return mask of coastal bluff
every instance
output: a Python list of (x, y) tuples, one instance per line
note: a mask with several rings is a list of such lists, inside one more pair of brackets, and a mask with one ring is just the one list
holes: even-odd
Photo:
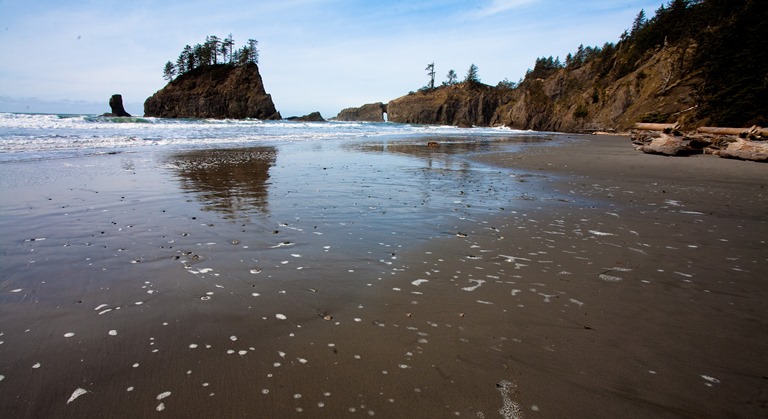
[(241, 66), (235, 66), (223, 64), (200, 67), (185, 73), (170, 82), (163, 88), (147, 99), (144, 104), (144, 115), (148, 117), (177, 118), (253, 119), (272, 120), (282, 119), (273, 102), (271, 96), (266, 91), (256, 63), (249, 63)]

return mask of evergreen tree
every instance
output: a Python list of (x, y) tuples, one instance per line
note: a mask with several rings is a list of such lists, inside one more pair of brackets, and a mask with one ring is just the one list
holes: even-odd
[(167, 81), (171, 82), (176, 74), (176, 69), (174, 65), (171, 61), (168, 61), (165, 65), (164, 67), (163, 76)]
[(221, 56), (221, 63), (228, 65), (244, 65), (250, 63), (258, 64), (259, 59), (258, 42), (254, 39), (249, 39), (246, 45), (241, 48), (236, 50), (234, 40), (231, 33), (227, 37), (222, 40), (214, 35), (207, 36), (203, 44), (199, 43), (194, 46), (186, 45), (176, 60), (175, 64), (169, 61), (165, 66), (163, 77), (168, 80), (172, 80), (175, 76), (179, 76), (200, 67), (218, 64)]
[(645, 13), (643, 9), (641, 9), (636, 17), (634, 21), (630, 33), (632, 37), (638, 34), (640, 30), (642, 30), (647, 24), (647, 19)]
[(211, 36), (206, 37), (205, 49), (209, 64), (214, 64), (214, 65), (218, 63), (218, 56), (220, 49), (221, 42), (218, 37), (214, 35), (209, 35)]
[(458, 78), (456, 72), (452, 69), (450, 69), (446, 76), (447, 78), (446, 82), (442, 83), (445, 85), (455, 85), (457, 82)]
[(231, 65), (233, 62), (233, 54), (234, 40), (232, 34), (229, 34), (222, 42), (221, 47), (222, 59)]
[(257, 46), (259, 42), (254, 39), (248, 39), (248, 47), (247, 62), (258, 64), (259, 60), (259, 52)]
[(478, 68), (475, 64), (471, 64), (466, 75), (464, 82), (473, 83), (480, 83), (480, 80), (478, 72)]
[(433, 62), (429, 64), (428, 64), (426, 68), (424, 69), (428, 71), (427, 75), (428, 74), (430, 76), (430, 80), (427, 86), (429, 90), (433, 90), (435, 87), (435, 77), (434, 62)]

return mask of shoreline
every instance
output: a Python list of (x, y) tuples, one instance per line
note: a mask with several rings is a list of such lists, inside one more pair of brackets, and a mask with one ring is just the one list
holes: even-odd
[[(65, 162), (16, 164), (17, 176), (49, 170), (57, 179), (32, 181), (40, 189), (6, 188), (15, 198), (3, 202), (5, 272), (0, 280), (0, 376), (0, 411), (13, 417), (103, 415), (123, 410), (138, 418), (163, 412), (177, 418), (192, 415), (296, 417), (380, 416), (443, 417), (644, 417), (761, 416), (766, 402), (765, 309), (767, 195), (763, 165), (704, 156), (671, 158), (636, 153), (626, 137), (558, 135), (558, 144), (521, 145), (512, 154), (475, 148), (452, 155), (423, 146), (375, 150), (298, 148), (289, 153), (266, 148), (222, 153), (199, 151), (162, 158), (146, 154), (88, 157)], [(378, 163), (396, 162), (397, 172), (382, 171)], [(220, 165), (228, 159), (248, 164)]]

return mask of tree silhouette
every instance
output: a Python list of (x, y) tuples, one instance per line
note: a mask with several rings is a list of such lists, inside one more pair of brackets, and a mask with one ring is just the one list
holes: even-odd
[(434, 62), (428, 64), (425, 70), (429, 71), (426, 73), (430, 76), (430, 80), (428, 85), (427, 86), (429, 90), (433, 90), (435, 87), (435, 75)]
[(174, 77), (176, 73), (176, 69), (174, 65), (171, 61), (169, 61), (165, 64), (163, 72), (163, 78), (170, 82)]
[(457, 82), (458, 78), (456, 72), (452, 69), (450, 69), (446, 76), (447, 78), (446, 82), (442, 83), (445, 85), (455, 85)]
[(235, 50), (235, 43), (231, 33), (222, 40), (215, 35), (209, 35), (203, 44), (199, 43), (193, 46), (186, 45), (174, 63), (170, 61), (164, 66), (163, 77), (170, 82), (176, 76), (180, 76), (197, 68), (219, 64), (219, 57), (221, 57), (221, 64), (234, 66), (245, 65), (251, 63), (258, 64), (259, 58), (258, 41), (254, 39), (249, 39), (246, 45), (239, 49)]
[(464, 82), (473, 83), (480, 83), (480, 80), (478, 72), (478, 68), (475, 64), (471, 64), (465, 77)]

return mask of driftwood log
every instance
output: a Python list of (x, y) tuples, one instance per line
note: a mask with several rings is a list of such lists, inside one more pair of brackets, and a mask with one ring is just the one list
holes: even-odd
[(749, 136), (748, 135), (759, 137), (768, 137), (768, 128), (763, 128), (755, 126), (748, 128), (739, 128), (717, 127), (701, 127), (697, 128), (697, 132), (702, 133), (720, 135)]
[(634, 129), (641, 130), (652, 131), (656, 131), (675, 130), (679, 127), (677, 123), (672, 124), (666, 123), (634, 123)]
[(630, 137), (636, 149), (645, 153), (659, 154), (673, 156), (683, 156), (702, 153), (716, 155), (722, 157), (764, 162), (768, 161), (768, 134), (768, 129), (754, 126), (750, 128), (700, 127), (694, 132), (683, 133), (677, 130), (677, 124), (661, 124), (637, 123)]

